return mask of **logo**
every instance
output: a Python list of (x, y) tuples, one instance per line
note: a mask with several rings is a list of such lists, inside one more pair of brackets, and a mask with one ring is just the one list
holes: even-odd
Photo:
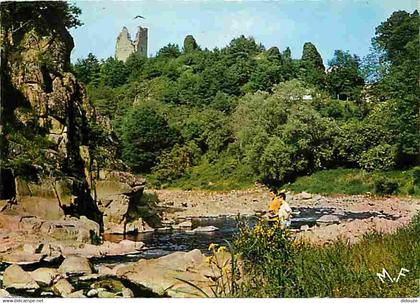
[(398, 283), (401, 277), (405, 277), (406, 275), (404, 274), (409, 272), (409, 269), (401, 268), (399, 273), (397, 277), (396, 278), (392, 278), (388, 272), (384, 267), (382, 270), (382, 273), (378, 273), (376, 274), (383, 284), (385, 281), (386, 277), (392, 283)]

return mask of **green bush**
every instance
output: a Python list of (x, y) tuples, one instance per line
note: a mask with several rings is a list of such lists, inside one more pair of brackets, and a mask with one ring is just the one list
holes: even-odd
[(187, 145), (181, 145), (177, 144), (173, 147), (171, 151), (165, 152), (158, 158), (158, 163), (153, 169), (153, 173), (157, 180), (161, 182), (170, 182), (181, 177), (185, 172), (186, 168), (196, 165), (200, 156), (201, 156), (201, 152), (198, 146), (194, 142), (191, 142)]
[(381, 170), (385, 171), (390, 170), (395, 167), (395, 162), (397, 153), (396, 152), (396, 148), (388, 144), (380, 144), (362, 153), (359, 161), (359, 165), (363, 168), (369, 171), (377, 170)]
[[(266, 223), (260, 222), (253, 228), (241, 226), (240, 231), (234, 242), (234, 252), (243, 258), (243, 276), (237, 292), (230, 295), (241, 297), (291, 297), (295, 298), (332, 297), (345, 297), (358, 298), (373, 297), (377, 298), (418, 297), (418, 279), (420, 272), (419, 260), (420, 244), (418, 234), (420, 230), (420, 214), (417, 214), (409, 225), (398, 230), (392, 234), (379, 234), (375, 233), (367, 234), (357, 244), (349, 245), (342, 241), (323, 246), (298, 243), (288, 236), (287, 231), (282, 230), (275, 226), (270, 226)], [(397, 283), (387, 280), (383, 282), (378, 278), (377, 273), (381, 273), (384, 267), (395, 278), (403, 267), (410, 271)]]
[(296, 254), (297, 250), (291, 240), (291, 233), (286, 229), (282, 229), (278, 222), (271, 224), (264, 220), (260, 220), (254, 227), (250, 227), (245, 221), (239, 224), (239, 232), (234, 241), (234, 250), (239, 253), (243, 260), (244, 271), (250, 279), (246, 285), (242, 285), (242, 297), (285, 297), (290, 296), (296, 292), (295, 285), (297, 281), (296, 270)]
[(374, 189), (376, 194), (383, 195), (388, 195), (393, 194), (398, 192), (399, 185), (398, 184), (395, 180), (384, 177), (380, 176), (382, 177), (377, 177), (374, 181)]

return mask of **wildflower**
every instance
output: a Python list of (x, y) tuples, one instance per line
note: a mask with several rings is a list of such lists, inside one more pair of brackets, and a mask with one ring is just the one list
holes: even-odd
[(209, 256), (205, 258), (205, 262), (208, 264), (210, 264), (212, 262), (213, 258), (213, 256)]
[(217, 249), (217, 253), (220, 253), (226, 251), (226, 247), (225, 246), (221, 246)]
[(211, 250), (213, 250), (219, 245), (215, 243), (211, 243), (208, 248), (209, 252)]

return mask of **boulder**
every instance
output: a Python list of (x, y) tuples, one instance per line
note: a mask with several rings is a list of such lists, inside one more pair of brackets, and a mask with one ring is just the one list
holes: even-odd
[(142, 242), (137, 242), (125, 239), (121, 241), (118, 244), (123, 247), (125, 251), (132, 251), (130, 252), (141, 251), (144, 247), (144, 243)]
[(99, 299), (100, 298), (114, 298), (118, 297), (117, 295), (111, 292), (104, 290), (100, 290), (102, 291), (99, 291), (97, 295)]
[(137, 233), (150, 232), (154, 231), (154, 227), (153, 229), (146, 221), (141, 218), (137, 218), (139, 219), (136, 219), (126, 223), (125, 229), (125, 233)]
[(66, 298), (86, 298), (86, 297), (83, 292), (83, 290), (78, 290), (80, 291), (76, 291), (64, 296)]
[(301, 231), (306, 231), (310, 229), (311, 228), (307, 225), (304, 225), (300, 226), (300, 228)]
[(10, 293), (3, 289), (0, 289), (0, 298), (8, 298), (12, 297)]
[(98, 270), (98, 274), (101, 276), (112, 276), (113, 274), (113, 273), (112, 269), (106, 266), (102, 265), (103, 266), (99, 266)]
[(74, 287), (65, 279), (64, 278), (59, 280), (53, 285), (52, 289), (54, 293), (55, 294), (64, 297), (68, 295), (69, 295), (75, 291)]
[(30, 273), (31, 277), (39, 284), (42, 285), (50, 286), (53, 282), (56, 277), (59, 276), (57, 269), (53, 268), (39, 268), (34, 271)]
[(75, 275), (88, 275), (92, 274), (92, 270), (91, 265), (88, 260), (87, 258), (74, 256), (68, 256), (63, 262), (60, 266), (58, 270), (61, 274), (68, 276)]
[(312, 195), (310, 193), (304, 192), (302, 192), (298, 194), (294, 197), (297, 198), (299, 200), (308, 200), (312, 198)]
[(82, 276), (78, 278), (80, 282), (81, 281), (92, 281), (97, 280), (101, 277), (100, 276), (99, 274), (89, 274), (91, 275)]
[(202, 227), (198, 227), (192, 230), (191, 232), (198, 233), (202, 233), (213, 232), (218, 230), (220, 229), (214, 226), (204, 226)]
[(96, 295), (100, 292), (99, 291), (98, 289), (91, 289), (87, 292), (86, 296), (87, 294), (87, 297), (93, 297), (98, 296)]
[(143, 193), (145, 181), (144, 179), (125, 172), (118, 172), (114, 171), (106, 174), (102, 174), (102, 180), (97, 181), (96, 186), (96, 191), (99, 210), (103, 213), (104, 233), (123, 234), (130, 232), (145, 232), (153, 229), (137, 215), (133, 216), (129, 214), (129, 210), (135, 210), (140, 203), (140, 199)]
[(198, 249), (188, 252), (178, 252), (156, 259), (142, 259), (135, 263), (130, 265), (119, 267), (117, 271), (117, 276), (123, 279), (126, 279), (133, 283), (147, 288), (158, 295), (168, 295), (174, 297), (200, 297), (204, 295), (195, 288), (183, 282), (179, 279), (185, 280), (190, 282), (202, 289), (209, 295), (212, 295), (210, 287), (212, 280), (206, 277), (203, 273), (202, 269), (206, 268), (211, 271), (205, 263), (205, 257)]
[(3, 287), (7, 289), (12, 288), (22, 290), (31, 290), (38, 289), (39, 286), (29, 273), (25, 272), (19, 265), (12, 265), (7, 267), (3, 275)]
[(40, 262), (44, 259), (45, 255), (41, 254), (33, 254), (18, 252), (13, 252), (9, 254), (3, 254), (2, 257), (2, 262), (12, 264), (23, 265), (36, 264)]
[(192, 228), (192, 224), (193, 225), (191, 220), (186, 220), (188, 221), (184, 221), (174, 226), (174, 228), (184, 229), (185, 228)]
[(134, 294), (132, 290), (128, 288), (126, 288), (124, 287), (121, 292), (121, 293), (124, 298), (134, 298)]
[(41, 244), (38, 243), (36, 244), (25, 243), (23, 247), (23, 252), (29, 254), (34, 254), (41, 251)]
[(340, 218), (338, 216), (334, 215), (323, 215), (319, 219), (318, 218), (316, 222), (322, 224), (335, 224), (340, 222)]

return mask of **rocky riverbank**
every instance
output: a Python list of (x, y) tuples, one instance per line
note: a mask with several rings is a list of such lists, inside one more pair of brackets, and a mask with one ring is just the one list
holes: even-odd
[[(371, 231), (384, 232), (391, 232), (400, 227), (409, 223), (412, 217), (420, 208), (420, 199), (410, 198), (365, 196), (361, 195), (349, 196), (344, 195), (330, 196), (314, 195), (307, 193), (288, 193), (287, 199), (292, 208), (306, 208), (327, 209), (329, 215), (319, 218), (315, 226), (302, 226), (297, 237), (303, 240), (319, 244), (327, 243), (339, 239), (343, 239), (353, 243), (366, 233)], [(159, 190), (154, 192), (159, 198), (159, 205), (164, 207), (163, 222), (170, 224), (178, 223), (187, 225), (191, 218), (244, 215), (260, 215), (266, 211), (270, 202), (270, 198), (267, 190), (262, 187), (250, 190), (223, 192), (195, 191), (169, 190)], [(347, 214), (352, 214), (349, 218), (341, 219)]]
[[(126, 265), (122, 264), (112, 267), (100, 266), (97, 270), (93, 270), (92, 266), (87, 258), (75, 256), (68, 256), (57, 267), (41, 267), (35, 270), (29, 271), (16, 264), (8, 266), (1, 277), (0, 297), (10, 297), (16, 295), (28, 297), (53, 297), (76, 298), (110, 298), (153, 297), (192, 297), (213, 296), (214, 294), (212, 290), (221, 277), (223, 265), (228, 269), (230, 262), (230, 255), (223, 251), (215, 252), (213, 259), (208, 259), (198, 250), (193, 250), (189, 252), (178, 252), (156, 259), (147, 260), (142, 259), (135, 263)], [(190, 282), (201, 289), (201, 292), (195, 287), (185, 281)]]

